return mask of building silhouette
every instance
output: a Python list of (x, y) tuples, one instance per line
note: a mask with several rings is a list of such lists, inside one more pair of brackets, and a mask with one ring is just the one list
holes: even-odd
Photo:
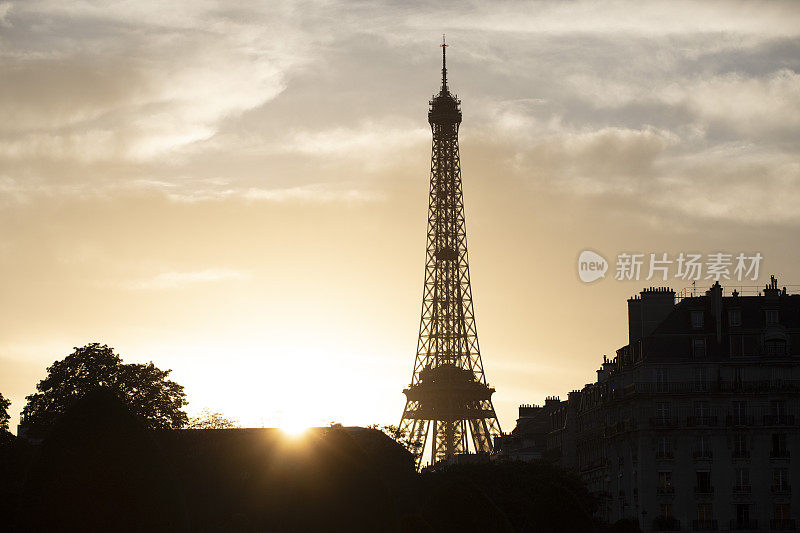
[[(800, 418), (800, 296), (779, 288), (775, 277), (758, 296), (745, 296), (734, 291), (727, 295), (717, 281), (704, 295), (684, 297), (678, 301), (670, 288), (649, 288), (628, 300), (629, 342), (597, 370), (597, 381), (570, 393), (565, 401), (550, 399), (543, 408), (521, 407), (517, 428), (498, 442), (498, 455), (525, 459), (533, 455), (528, 443), (535, 442), (539, 455), (576, 469), (592, 491), (601, 498), (601, 515), (611, 523), (627, 518), (638, 522), (643, 531), (796, 531), (796, 515), (800, 507), (798, 491), (792, 491), (792, 481), (800, 480)], [(550, 418), (550, 428), (544, 432), (538, 412)], [(540, 443), (545, 432), (546, 446)]]
[(407, 399), (400, 426), (407, 434), (410, 442), (420, 448), (417, 456), (418, 466), (422, 462), (429, 436), (432, 462), (447, 460), (470, 451), (481, 452), (492, 452), (493, 438), (501, 432), (491, 399), (494, 389), (487, 384), (481, 359), (474, 314), (469, 271), (458, 140), (458, 132), (462, 117), (459, 100), (450, 92), (447, 82), (446, 45), (443, 41), (442, 82), (440, 92), (432, 98), (428, 115), (433, 137), (430, 182), (425, 279), (419, 337), (411, 383), (403, 392)]

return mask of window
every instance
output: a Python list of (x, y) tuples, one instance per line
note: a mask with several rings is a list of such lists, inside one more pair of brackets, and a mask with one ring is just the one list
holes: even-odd
[(770, 455), (771, 457), (780, 458), (788, 457), (789, 456), (786, 444), (786, 439), (787, 435), (784, 433), (779, 433), (775, 434), (772, 434), (772, 449)]
[(735, 390), (742, 390), (745, 376), (744, 368), (740, 367), (734, 367), (733, 385)]
[(703, 458), (710, 459), (712, 456), (712, 452), (708, 436), (699, 436), (696, 441), (695, 458)]
[(708, 372), (706, 368), (702, 367), (695, 367), (694, 372), (694, 382), (695, 392), (707, 392), (709, 388)]
[(775, 519), (778, 521), (788, 521), (790, 518), (789, 508), (789, 504), (783, 503), (776, 503), (775, 506)]
[(698, 513), (698, 521), (704, 524), (711, 522), (712, 518), (712, 507), (710, 503), (702, 503), (697, 505)]
[(692, 343), (693, 356), (697, 358), (701, 358), (705, 357), (706, 353), (706, 343), (704, 338), (695, 338)]
[(744, 335), (730, 335), (730, 355), (733, 357), (739, 357), (744, 355)]
[(672, 471), (658, 471), (658, 493), (671, 493), (675, 491), (672, 484)]
[(738, 309), (730, 309), (728, 312), (728, 318), (729, 326), (734, 327), (741, 326), (741, 311)]
[(667, 437), (660, 437), (657, 442), (656, 456), (660, 458), (668, 458), (672, 456), (671, 440)]
[(746, 401), (733, 401), (732, 408), (732, 423), (735, 425), (746, 425)]
[(766, 325), (770, 326), (773, 325), (777, 325), (779, 321), (779, 314), (778, 310), (765, 310), (765, 317)]
[(672, 518), (673, 516), (673, 505), (670, 503), (664, 503), (660, 504), (660, 516), (666, 518)]
[(711, 423), (709, 403), (706, 401), (694, 401), (693, 404), (694, 420), (694, 424), (701, 425), (707, 425)]
[(742, 433), (739, 433), (734, 436), (733, 441), (733, 458), (745, 458), (749, 457), (749, 453), (747, 439), (746, 435)]
[(692, 328), (697, 329), (703, 328), (704, 324), (704, 315), (703, 311), (691, 311), (691, 322)]
[(696, 471), (697, 488), (696, 492), (706, 494), (712, 492), (711, 481), (711, 475), (710, 471)]
[(654, 370), (654, 381), (656, 385), (656, 392), (667, 392), (667, 386), (666, 371), (662, 368), (658, 368)]
[(656, 407), (656, 417), (659, 422), (663, 423), (667, 423), (671, 418), (671, 406), (669, 402), (657, 402)]
[(749, 469), (745, 468), (734, 468), (734, 492), (750, 492), (750, 486)]
[(736, 504), (736, 522), (740, 527), (744, 526), (749, 528), (750, 520), (750, 504)]
[(773, 491), (782, 492), (788, 490), (789, 485), (788, 480), (788, 468), (777, 468), (773, 470)]
[(786, 400), (770, 400), (770, 414), (777, 419), (785, 417), (786, 413)]

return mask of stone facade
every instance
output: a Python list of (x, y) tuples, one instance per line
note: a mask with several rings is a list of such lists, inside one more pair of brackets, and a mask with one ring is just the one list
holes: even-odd
[(774, 278), (758, 296), (726, 295), (718, 282), (703, 295), (683, 298), (676, 304), (675, 292), (667, 288), (648, 288), (629, 300), (629, 343), (601, 365), (597, 381), (569, 394), (568, 399), (553, 407), (546, 455), (577, 469), (592, 490), (602, 498), (601, 513), (611, 523), (623, 518), (636, 519), (644, 531), (796, 531), (796, 517), (800, 509), (800, 486), (793, 493), (791, 484), (800, 478), (800, 295), (787, 293)]

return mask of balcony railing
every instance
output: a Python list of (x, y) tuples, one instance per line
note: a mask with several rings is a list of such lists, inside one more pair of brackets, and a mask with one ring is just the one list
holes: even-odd
[(717, 520), (693, 520), (693, 531), (714, 531), (718, 530), (718, 525)]
[(775, 485), (771, 486), (771, 492), (775, 494), (790, 494), (791, 492), (791, 486), (789, 485)]
[(637, 382), (624, 387), (622, 394), (626, 396), (633, 394), (695, 393), (716, 392), (746, 392), (750, 393), (765, 392), (795, 392), (800, 391), (800, 380), (771, 380), (737, 381), (708, 381), (698, 382), (686, 381), (664, 382)]
[(754, 420), (752, 416), (744, 415), (739, 416), (737, 415), (727, 415), (725, 420), (726, 426), (732, 427), (741, 426), (739, 427), (748, 426), (754, 426)]
[(678, 423), (676, 418), (668, 417), (654, 417), (650, 419), (650, 423), (651, 427), (677, 427)]
[(718, 416), (711, 416), (706, 415), (702, 416), (687, 416), (686, 423), (688, 427), (703, 426), (717, 426)]
[(670, 517), (658, 516), (653, 521), (653, 531), (660, 532), (677, 532), (681, 531), (680, 521), (674, 517)]
[(709, 497), (713, 496), (714, 490), (713, 486), (699, 486), (695, 488), (695, 495), (698, 497)]
[(751, 493), (751, 485), (735, 485), (733, 488), (733, 492), (737, 494), (747, 494)]
[(710, 450), (695, 450), (693, 453), (693, 458), (696, 460), (711, 460), (713, 457), (713, 452)]
[(657, 494), (662, 495), (671, 495), (675, 493), (674, 488), (673, 486), (669, 486), (663, 487), (663, 486), (657, 488)]
[(730, 531), (758, 531), (757, 520), (742, 520), (732, 519), (730, 522)]
[(733, 450), (732, 455), (733, 459), (748, 459), (750, 458), (750, 454), (749, 450)]
[(763, 415), (763, 426), (790, 426), (795, 424), (795, 417), (792, 415)]
[(789, 451), (784, 449), (777, 449), (779, 450), (772, 449), (770, 452), (770, 458), (773, 459), (787, 459), (791, 456), (790, 455)]
[(796, 531), (796, 525), (794, 519), (770, 519), (770, 531)]

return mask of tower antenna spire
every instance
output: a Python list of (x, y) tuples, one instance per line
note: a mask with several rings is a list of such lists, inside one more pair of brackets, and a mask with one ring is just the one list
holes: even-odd
[(445, 39), (445, 34), (443, 34), (442, 43), (440, 46), (442, 47), (443, 60), (442, 67), (442, 93), (448, 93), (447, 80), (446, 57), (446, 50), (447, 46)]

